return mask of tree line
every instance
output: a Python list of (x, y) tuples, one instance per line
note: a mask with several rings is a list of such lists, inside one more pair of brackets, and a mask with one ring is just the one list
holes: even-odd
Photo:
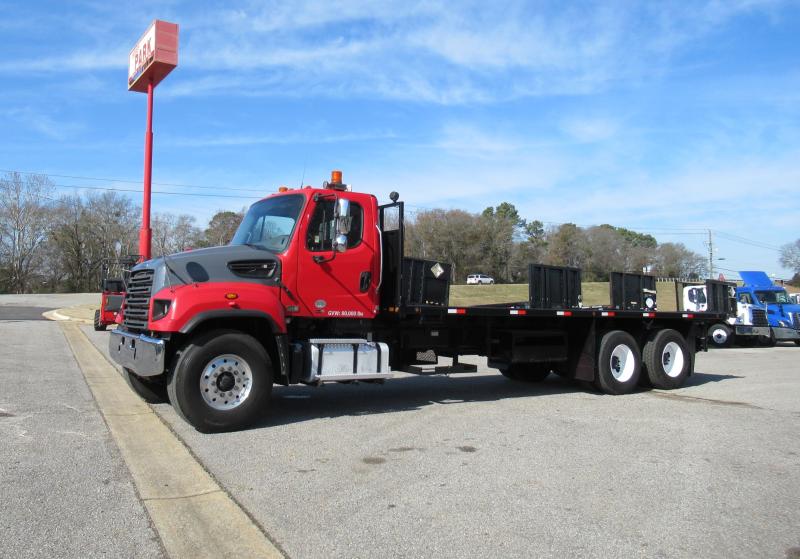
[[(585, 280), (605, 281), (611, 271), (648, 272), (658, 275), (676, 277), (704, 277), (706, 260), (679, 243), (658, 243), (653, 236), (606, 224), (590, 227), (580, 227), (571, 223), (545, 227), (542, 221), (523, 219), (513, 204), (503, 202), (478, 214), (459, 210), (427, 210), (418, 212), (406, 221), (406, 255), (445, 261), (453, 264), (454, 280), (462, 284), (470, 273), (490, 274), (498, 282), (526, 283), (528, 263), (563, 265), (583, 268)], [(46, 175), (7, 173), (0, 178), (0, 293), (97, 291), (105, 266), (118, 257), (137, 253), (141, 208), (125, 196), (113, 191), (55, 196), (55, 185)], [(151, 219), (153, 257), (189, 249), (228, 244), (245, 212), (223, 210), (216, 213), (205, 227), (198, 226), (195, 217), (187, 214), (155, 213)]]
[[(114, 262), (118, 257), (137, 254), (142, 208), (123, 195), (113, 191), (55, 196), (55, 185), (46, 175), (7, 173), (0, 180), (0, 293), (63, 292), (92, 292), (98, 290), (104, 266), (115, 268)], [(152, 239), (152, 253), (154, 257), (194, 248), (228, 244), (243, 216), (243, 211), (218, 211), (205, 228), (198, 227), (195, 217), (185, 214), (155, 213), (151, 219)]]
[(584, 281), (607, 281), (611, 272), (647, 272), (658, 276), (694, 278), (704, 277), (707, 267), (705, 258), (679, 243), (658, 243), (654, 236), (607, 224), (581, 228), (572, 222), (545, 227), (543, 221), (523, 219), (513, 204), (504, 202), (495, 207), (488, 207), (481, 213), (471, 213), (460, 210), (426, 210), (418, 212), (407, 224), (406, 255), (442, 260), (452, 263), (455, 282), (464, 283), (468, 274), (481, 273), (489, 275), (499, 282), (519, 283), (527, 282), (528, 264), (535, 263), (582, 268)]

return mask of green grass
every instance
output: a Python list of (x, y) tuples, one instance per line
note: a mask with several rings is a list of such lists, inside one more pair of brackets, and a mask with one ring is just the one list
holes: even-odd
[[(497, 284), (493, 285), (452, 285), (450, 291), (450, 306), (469, 306), (487, 304), (507, 303), (524, 301), (528, 301), (528, 284)], [(609, 282), (583, 282), (582, 287), (583, 306), (610, 305)], [(676, 311), (674, 284), (665, 282), (657, 282), (657, 291), (658, 309), (662, 311)]]

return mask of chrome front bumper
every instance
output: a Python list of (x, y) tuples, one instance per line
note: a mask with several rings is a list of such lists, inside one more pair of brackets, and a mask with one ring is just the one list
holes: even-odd
[(792, 328), (788, 327), (773, 327), (772, 329), (774, 333), (776, 341), (787, 341), (800, 340), (800, 330), (796, 330)]
[(137, 375), (143, 377), (158, 376), (164, 372), (165, 346), (164, 340), (149, 337), (142, 334), (134, 334), (124, 331), (114, 330), (110, 332), (109, 347), (110, 356), (122, 367), (129, 369)]
[(770, 337), (770, 326), (759, 326), (739, 325), (735, 325), (735, 331), (737, 336), (762, 336), (768, 338)]

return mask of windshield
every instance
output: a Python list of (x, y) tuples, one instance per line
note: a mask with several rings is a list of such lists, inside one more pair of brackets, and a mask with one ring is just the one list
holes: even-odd
[(792, 303), (792, 301), (784, 290), (779, 291), (756, 291), (756, 294), (759, 300), (763, 303)]
[(287, 248), (304, 201), (304, 196), (299, 194), (272, 197), (253, 204), (248, 211), (231, 242), (232, 245), (253, 245), (261, 247), (273, 252), (282, 252)]

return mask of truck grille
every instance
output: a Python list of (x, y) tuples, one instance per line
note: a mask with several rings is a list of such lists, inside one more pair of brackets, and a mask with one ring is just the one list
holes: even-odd
[(154, 271), (149, 269), (134, 271), (128, 281), (125, 299), (124, 319), (123, 324), (127, 330), (140, 331), (145, 330), (148, 323), (149, 309)]
[(767, 318), (766, 313), (763, 309), (752, 308), (752, 314), (753, 326), (769, 326)]

